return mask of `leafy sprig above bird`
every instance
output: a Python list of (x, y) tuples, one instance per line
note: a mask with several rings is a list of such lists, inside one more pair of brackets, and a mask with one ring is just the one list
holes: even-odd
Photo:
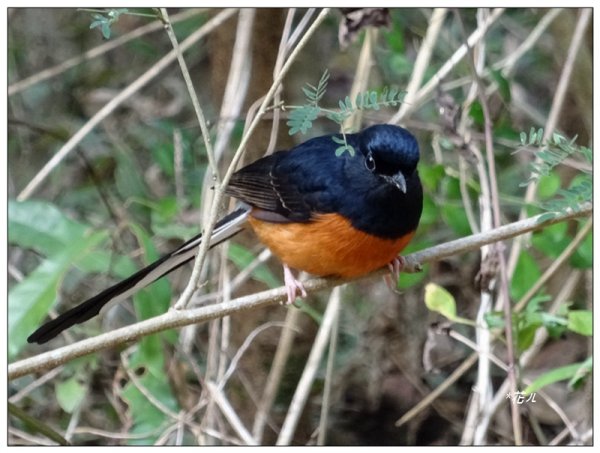
[(540, 127), (537, 131), (532, 127), (528, 135), (525, 131), (520, 134), (521, 144), (525, 147), (535, 147), (539, 149), (535, 152), (536, 160), (530, 163), (531, 176), (522, 186), (539, 181), (541, 177), (550, 175), (555, 167), (563, 163), (567, 158), (581, 156), (589, 166), (590, 170), (582, 169), (569, 188), (565, 189), (559, 189), (557, 193), (558, 197), (540, 204), (543, 210), (548, 211), (540, 218), (540, 222), (553, 217), (570, 209), (577, 209), (580, 204), (592, 201), (592, 150), (588, 147), (576, 145), (577, 136), (570, 140), (555, 131), (548, 140), (544, 140), (544, 131)]
[(291, 111), (287, 123), (290, 128), (289, 134), (293, 135), (299, 132), (305, 133), (312, 128), (313, 123), (319, 116), (324, 116), (339, 125), (342, 138), (332, 137), (334, 141), (340, 145), (336, 150), (336, 155), (340, 156), (347, 151), (352, 157), (355, 153), (354, 148), (347, 143), (345, 134), (352, 131), (343, 130), (343, 122), (358, 110), (379, 110), (383, 107), (395, 107), (400, 104), (405, 93), (395, 88), (384, 87), (380, 93), (375, 90), (369, 90), (359, 93), (354, 100), (347, 96), (339, 102), (339, 109), (324, 108), (319, 105), (326, 91), (330, 75), (326, 69), (316, 86), (308, 83), (302, 89), (307, 101), (303, 106), (285, 106)]

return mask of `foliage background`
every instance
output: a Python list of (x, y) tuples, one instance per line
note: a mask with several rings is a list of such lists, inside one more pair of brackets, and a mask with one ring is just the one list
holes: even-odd
[[(162, 27), (9, 96), (8, 122), (9, 266), (9, 354), (11, 361), (39, 353), (42, 347), (26, 345), (24, 339), (52, 308), (56, 313), (90, 296), (198, 232), (208, 158), (179, 66), (173, 64), (97, 126), (55, 170), (26, 203), (15, 202), (17, 195), (57, 150), (99, 109), (173, 47)], [(292, 308), (276, 306), (146, 338), (137, 344), (79, 359), (43, 376), (29, 376), (9, 383), (10, 401), (77, 444), (231, 444), (241, 440), (208, 392), (207, 381), (219, 381), (233, 361), (233, 372), (223, 390), (234, 413), (251, 431), (286, 320)], [(329, 369), (322, 361), (292, 444), (315, 444), (319, 427), (329, 445), (458, 445), (468, 429), (465, 423), (477, 371), (474, 367), (431, 405), (400, 427), (393, 424), (463, 363), (472, 350), (435, 328), (447, 320), (423, 304), (425, 283), (434, 282), (451, 292), (461, 317), (475, 320), (480, 302), (480, 253), (468, 253), (427, 266), (422, 274), (401, 275), (398, 293), (391, 292), (382, 281), (372, 280), (344, 287), (335, 355)], [(568, 187), (590, 165), (577, 155), (541, 179), (534, 200), (523, 201), (534, 149), (520, 150), (519, 132), (545, 127), (581, 9), (562, 9), (509, 72), (503, 64), (552, 13), (545, 9), (507, 9), (485, 37), (484, 68), (496, 68), (484, 77), (493, 128), (495, 159), (503, 222), (515, 221), (524, 207), (530, 215), (541, 212), (540, 201), (553, 199), (560, 187)], [(419, 231), (408, 252), (471, 234), (478, 223), (480, 186), (473, 162), (458, 140), (465, 137), (484, 150), (482, 105), (469, 95), (474, 76), (465, 58), (403, 122), (418, 137), (422, 151), (420, 171), (427, 197)], [(342, 50), (338, 39), (341, 11), (333, 10), (286, 77), (281, 98), (286, 106), (303, 105), (302, 85), (317, 82), (326, 68), (331, 74), (321, 105), (335, 107), (353, 88), (366, 33), (373, 33), (367, 90), (407, 87), (432, 13), (431, 9), (390, 9), (390, 27), (363, 31)], [(537, 294), (526, 316), (517, 322), (518, 355), (532, 346), (539, 331), (556, 329), (521, 372), (523, 379), (591, 357), (591, 332), (562, 325), (571, 312), (591, 310), (591, 233)], [(106, 42), (88, 10), (8, 9), (8, 86)], [(521, 407), (525, 444), (591, 442), (591, 381), (574, 389), (565, 380), (546, 388), (564, 414), (558, 414), (543, 401)], [(214, 137), (225, 93), (239, 15), (235, 14), (184, 55), (202, 106)], [(259, 9), (254, 16), (244, 70), (250, 75), (242, 107), (221, 164), (224, 169), (243, 133), (246, 113), (270, 87), (288, 9)], [(314, 340), (329, 294), (310, 295), (295, 322), (296, 333), (261, 442), (274, 444)], [(590, 146), (592, 134), (592, 29), (591, 22), (575, 58), (565, 100), (561, 107), (556, 129), (582, 146)], [(190, 269), (182, 269), (134, 298), (134, 305), (116, 308), (103, 318), (77, 327), (43, 348), (50, 348), (166, 311), (188, 280)], [(512, 302), (518, 301), (572, 241), (583, 222), (562, 223), (526, 238), (509, 285)], [(210, 253), (203, 294), (215, 294), (261, 253), (261, 247), (249, 235), (237, 238), (227, 247)], [(476, 9), (447, 12), (425, 74), (427, 82), (458, 48), (478, 25)], [(284, 149), (307, 138), (336, 131), (337, 125), (322, 117), (306, 134), (289, 135), (286, 124), (289, 109), (267, 115), (253, 136), (244, 158), (247, 163), (265, 154), (274, 121), (278, 121), (277, 149)], [(281, 285), (279, 263), (271, 260), (261, 265), (233, 296)], [(509, 406), (504, 403), (492, 417), (486, 443), (514, 444)], [(48, 442), (20, 418), (10, 418), (9, 441), (15, 445)], [(111, 26), (109, 42), (157, 19), (123, 13)], [(219, 11), (193, 12), (173, 26), (180, 42)], [(398, 108), (360, 111), (360, 125), (389, 121)], [(497, 390), (507, 373), (493, 367), (490, 384)], [(541, 322), (558, 299), (558, 321)], [(330, 386), (327, 421), (321, 411), (325, 386)], [(454, 324), (451, 328), (473, 339), (473, 328)], [(505, 361), (505, 350), (500, 342), (492, 352)], [(467, 125), (460, 135), (454, 125), (459, 119)], [(306, 10), (298, 10), (294, 20), (296, 26)], [(189, 12), (174, 9), (171, 18)], [(153, 10), (134, 10), (153, 16)]]

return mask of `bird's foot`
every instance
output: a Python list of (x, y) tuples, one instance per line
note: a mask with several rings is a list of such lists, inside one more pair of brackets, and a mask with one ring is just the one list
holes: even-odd
[(388, 265), (390, 272), (390, 274), (385, 275), (385, 279), (390, 289), (394, 290), (396, 289), (400, 274), (404, 268), (406, 263), (402, 256), (398, 256), (392, 260)]
[(284, 265), (284, 279), (287, 292), (287, 299), (286, 304), (293, 304), (298, 296), (306, 297), (307, 293), (304, 286), (300, 280), (296, 279), (291, 269), (286, 265)]

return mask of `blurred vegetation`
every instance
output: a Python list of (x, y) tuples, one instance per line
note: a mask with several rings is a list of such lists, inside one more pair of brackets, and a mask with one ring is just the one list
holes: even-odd
[[(133, 296), (133, 309), (127, 304), (77, 327), (44, 347), (27, 345), (25, 338), (51, 313), (61, 312), (152, 261), (199, 230), (208, 161), (205, 146), (179, 67), (175, 62), (96, 126), (54, 170), (27, 201), (16, 197), (57, 151), (89, 118), (173, 48), (154, 9), (91, 11), (68, 9), (8, 9), (8, 195), (9, 257), (8, 355), (11, 361), (165, 312), (186, 285), (191, 265)], [(11, 411), (9, 437), (10, 444), (49, 443), (48, 426), (76, 445), (233, 444), (241, 441), (221, 411), (208, 396), (206, 382), (221, 379), (236, 353), (253, 332), (223, 391), (240, 420), (251, 430), (282, 330), (280, 326), (290, 308), (272, 307), (210, 323), (149, 336), (136, 344), (75, 360), (46, 375), (24, 377), (9, 383), (9, 400), (19, 411)], [(450, 375), (473, 351), (439, 330), (440, 323), (472, 340), (481, 297), (481, 254), (473, 252), (424, 266), (422, 274), (402, 274), (394, 293), (381, 281), (370, 280), (344, 287), (333, 375), (320, 366), (292, 444), (315, 444), (321, 413), (323, 387), (331, 385), (326, 443), (336, 445), (457, 445), (465, 434), (465, 419), (477, 372), (474, 366), (419, 415), (397, 428), (396, 421)], [(528, 215), (557, 212), (591, 198), (592, 84), (592, 27), (589, 23), (572, 68), (572, 75), (555, 130), (549, 141), (542, 138), (559, 80), (569, 56), (569, 46), (582, 9), (561, 10), (534, 43), (509, 69), (503, 65), (550, 15), (551, 9), (508, 9), (495, 22), (476, 51), (483, 54), (483, 78), (492, 127), (496, 176), (503, 224), (517, 220), (522, 210)], [(363, 125), (389, 121), (397, 111), (415, 66), (433, 10), (413, 8), (389, 10), (389, 26), (375, 29), (368, 83), (363, 98), (349, 98), (367, 31), (361, 28), (342, 50), (337, 37), (343, 14), (334, 9), (303, 51), (284, 82), (280, 103), (261, 123), (248, 148), (246, 162), (261, 157), (268, 148), (273, 120), (278, 121), (277, 150), (322, 133), (337, 132), (345, 119), (358, 111)], [(590, 231), (568, 259), (512, 316), (518, 357), (537, 347), (528, 365), (520, 370), (520, 390), (545, 391), (563, 412), (559, 417), (538, 394), (538, 403), (520, 406), (525, 444), (591, 443), (591, 367), (592, 235)], [(479, 228), (481, 184), (468, 144), (484, 152), (484, 108), (470, 93), (474, 78), (466, 56), (402, 122), (418, 137), (422, 156), (419, 171), (425, 191), (424, 209), (418, 233), (404, 254), (472, 234)], [(216, 135), (237, 28), (237, 13), (184, 54), (212, 134)], [(269, 88), (288, 9), (258, 9), (255, 16), (245, 70), (249, 72), (248, 91), (221, 163), (225, 167), (243, 133), (246, 113)], [(586, 219), (554, 225), (524, 237), (509, 283), (511, 303), (518, 304), (585, 226)], [(316, 294), (303, 301), (293, 346), (261, 441), (274, 444), (319, 326), (328, 294)], [(212, 250), (201, 293), (216, 294), (223, 283), (253, 263), (263, 248), (249, 235), (242, 235), (222, 250)], [(470, 33), (478, 26), (477, 9), (463, 9), (446, 14), (423, 81), (429, 81), (465, 40), (462, 25)], [(155, 21), (157, 29), (13, 93), (9, 90), (19, 82)], [(256, 266), (251, 278), (233, 296), (282, 285), (282, 276), (276, 259)], [(169, 10), (180, 43), (219, 12)], [(503, 404), (492, 418), (486, 440), (491, 444), (514, 444), (508, 404)], [(501, 337), (491, 352), (505, 362), (504, 313), (497, 307), (486, 314), (486, 326)], [(506, 371), (492, 365), (491, 384), (496, 391), (506, 377)], [(532, 179), (538, 185), (533, 199), (524, 199)], [(292, 23), (297, 26), (306, 10), (298, 10)], [(547, 342), (535, 343), (541, 331), (548, 332)], [(231, 265), (225, 274), (220, 259), (223, 255)], [(507, 259), (513, 243), (504, 248)]]

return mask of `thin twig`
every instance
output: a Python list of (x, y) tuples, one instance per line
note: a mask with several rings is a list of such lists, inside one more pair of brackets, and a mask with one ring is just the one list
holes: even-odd
[[(469, 37), (466, 43), (462, 45), (455, 52), (437, 72), (415, 95), (412, 103), (404, 111), (404, 117), (408, 116), (410, 112), (414, 111), (424, 103), (429, 96), (457, 64), (467, 53), (468, 47), (472, 47), (485, 36), (485, 34), (500, 16), (504, 12), (504, 8), (496, 8), (490, 15), (485, 23), (477, 28)], [(402, 117), (398, 111), (389, 122), (396, 125)]]
[(235, 411), (223, 393), (216, 384), (211, 381), (207, 381), (206, 384), (209, 391), (212, 397), (221, 411), (232, 427), (246, 445), (259, 445), (250, 433), (245, 427), (235, 412)]
[(396, 123), (401, 123), (404, 119), (408, 111), (414, 102), (418, 88), (419, 88), (429, 66), (434, 47), (445, 19), (447, 12), (447, 8), (435, 8), (430, 18), (426, 34), (422, 42), (408, 83), (406, 89), (406, 95), (401, 103), (399, 111), (397, 115), (394, 119)]
[(243, 354), (249, 347), (258, 334), (271, 327), (285, 327), (285, 323), (277, 322), (267, 322), (267, 323), (260, 325), (251, 332), (247, 336), (242, 344), (238, 349), (231, 361), (229, 367), (221, 378), (218, 384), (218, 387), (221, 391), (225, 386), (235, 370)]
[(542, 17), (528, 36), (520, 45), (505, 58), (493, 65), (493, 69), (501, 69), (504, 76), (508, 78), (512, 75), (517, 63), (526, 53), (530, 51), (552, 22), (563, 10), (562, 8), (552, 8)]

